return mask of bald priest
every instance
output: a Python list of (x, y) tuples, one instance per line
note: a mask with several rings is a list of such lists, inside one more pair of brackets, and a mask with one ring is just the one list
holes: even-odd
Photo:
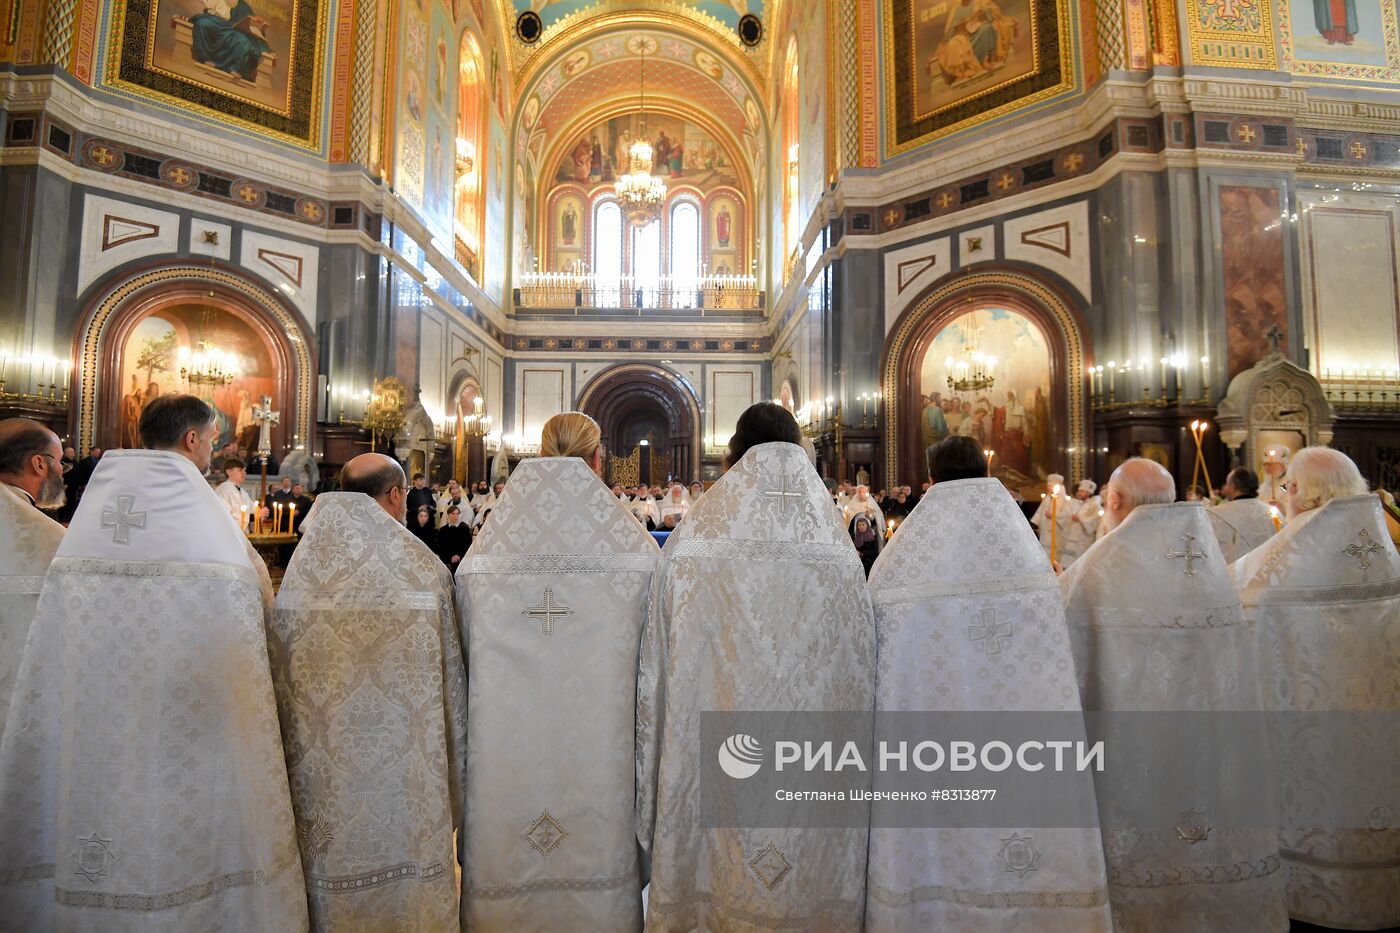
[(63, 506), (65, 498), (61, 447), (58, 436), (38, 422), (18, 418), (0, 421), (0, 526), (9, 530), (9, 547), (0, 548), (0, 736), (4, 730), (4, 721), (16, 675), (45, 574), (63, 538), (64, 528), (39, 510)]
[(302, 527), (303, 537), (291, 560), (277, 598), (271, 642), (275, 680), (313, 931), (374, 930), (455, 931), (459, 925), (454, 835), (462, 824), (461, 792), (465, 762), (466, 684), (454, 613), (451, 575), (440, 559), (404, 527), (408, 488), (401, 465), (381, 453), (353, 457), (340, 472), (340, 491), (319, 494)]
[(193, 395), (165, 395), (147, 404), (138, 425), (144, 449), (111, 451), (99, 462), (45, 578), (0, 748), (0, 930), (186, 931), (220, 929), (299, 932), (307, 927), (306, 901), (268, 662), (265, 623), (271, 595), (266, 570), (204, 479), (216, 430), (214, 409)]

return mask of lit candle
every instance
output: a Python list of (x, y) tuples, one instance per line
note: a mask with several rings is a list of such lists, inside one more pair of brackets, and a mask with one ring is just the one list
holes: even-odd
[(287, 533), (292, 533), (294, 530), (294, 523), (296, 507), (294, 503), (289, 505), (289, 516), (287, 524)]
[(246, 535), (248, 532), (248, 509), (246, 505), (240, 506), (241, 514), (240, 526)]
[(1269, 509), (1274, 529), (1276, 533), (1281, 529), (1281, 513), (1277, 506), (1271, 505)]
[(1052, 565), (1056, 562), (1057, 552), (1057, 509), (1061, 486), (1057, 484), (1051, 488), (1051, 533), (1050, 556)]
[(274, 503), (275, 513), (273, 519), (273, 534), (279, 534), (283, 525), (281, 521), (283, 510), (283, 503)]

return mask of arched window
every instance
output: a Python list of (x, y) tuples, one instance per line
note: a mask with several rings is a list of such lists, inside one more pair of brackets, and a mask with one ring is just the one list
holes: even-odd
[(800, 125), (799, 62), (796, 36), (792, 36), (788, 44), (785, 79), (782, 98), (783, 148), (781, 152), (783, 185), (783, 212), (785, 232), (785, 261), (797, 248), (800, 240), (799, 165), (799, 131)]
[(676, 295), (676, 304), (680, 307), (692, 307), (700, 273), (700, 227), (699, 212), (695, 203), (685, 200), (679, 202), (672, 208), (670, 218), (670, 272)]
[(460, 45), (457, 135), (455, 142), (455, 226), (457, 258), (474, 278), (481, 279), (481, 252), (484, 235), (484, 198), (486, 170), (486, 89), (480, 49), (471, 31), (464, 31)]
[[(616, 289), (620, 283), (623, 265), (622, 259), (623, 225), (621, 209), (617, 203), (611, 200), (599, 202), (594, 213), (593, 268), (596, 281), (601, 289)], [(616, 300), (608, 302), (616, 305)]]
[(635, 282), (634, 287), (643, 291), (643, 306), (655, 307), (657, 303), (657, 293), (660, 285), (661, 271), (661, 222), (653, 221), (644, 227), (632, 229), (632, 272)]

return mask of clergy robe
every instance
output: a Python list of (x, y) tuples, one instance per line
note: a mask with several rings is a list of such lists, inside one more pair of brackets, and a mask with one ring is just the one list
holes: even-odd
[[(877, 735), (881, 711), (1080, 711), (1080, 700), (1059, 590), (1047, 558), (1021, 512), (997, 479), (979, 478), (934, 484), (878, 559), (870, 579), (877, 631)], [(948, 930), (1111, 931), (1107, 887), (1099, 831), (1095, 828), (1020, 828), (1039, 855), (1035, 872), (1008, 871), (996, 857), (1011, 829), (876, 829), (871, 832), (866, 927), (870, 931)], [(1084, 773), (1081, 793), (1092, 811), (1093, 778)]]
[(451, 577), (440, 560), (366, 494), (333, 492), (320, 494), (303, 527), (303, 538), (287, 569), (276, 600), (271, 643), (274, 675), (313, 930), (455, 931), (458, 917), (453, 834), (460, 826), (460, 789), (465, 740), (465, 677), (455, 624)]
[[(1258, 640), (1244, 615), (1201, 502), (1137, 506), (1119, 526), (1098, 541), (1060, 577), (1085, 711), (1259, 711), (1262, 707), (1258, 679)], [(1136, 770), (1107, 770), (1097, 777), (1113, 917), (1118, 930), (1181, 933), (1244, 933), (1287, 930), (1276, 835), (1265, 828), (1231, 828), (1228, 812), (1185, 817), (1215, 824), (1203, 837), (1187, 827), (1125, 827), (1103, 808), (1106, 797), (1123, 796), (1123, 786), (1152, 780), (1153, 761), (1135, 761)], [(1254, 774), (1261, 794), (1270, 794), (1269, 775), (1259, 773), (1258, 763), (1267, 757), (1263, 732), (1238, 741), (1213, 743), (1197, 759), (1171, 762), (1187, 776), (1159, 789), (1172, 813), (1192, 814), (1203, 792), (1230, 774)]]
[[(1053, 542), (1055, 551), (1053, 558), (1063, 568), (1068, 568), (1088, 547), (1092, 541), (1075, 536), (1071, 530), (1071, 517), (1078, 511), (1079, 502), (1062, 491), (1058, 497), (1047, 494), (1041, 501), (1030, 522), (1036, 527), (1043, 550), (1047, 555), (1051, 555), (1052, 541), (1051, 527), (1053, 523), (1056, 529)], [(1057, 503), (1051, 504), (1057, 497)]]
[(873, 527), (883, 534), (886, 527), (886, 518), (872, 496), (861, 499), (858, 495), (848, 500), (843, 511), (844, 524), (850, 526), (856, 517), (863, 515), (871, 521)]
[(4, 731), (4, 721), (15, 679), (46, 571), (64, 535), (64, 528), (35, 507), (31, 498), (22, 490), (0, 483), (0, 526), (8, 531), (8, 546), (0, 549), (0, 736)]
[(105, 453), (49, 569), (17, 681), (0, 755), (0, 930), (184, 931), (201, 930), (300, 931), (307, 927), (306, 897), (269, 667), (265, 624), (271, 596), (266, 571), (197, 469), (178, 453), (123, 449)]
[[(1082, 500), (1072, 497), (1069, 501), (1070, 520), (1062, 529), (1066, 545), (1067, 556), (1073, 555), (1070, 559), (1071, 563), (1086, 551), (1096, 539), (1101, 520), (1102, 503), (1099, 495), (1091, 495)], [(1061, 560), (1062, 567), (1067, 565)], [(1060, 543), (1057, 539), (1057, 548)]]
[(1208, 508), (1208, 515), (1226, 563), (1232, 564), (1270, 539), (1276, 533), (1269, 505), (1258, 498), (1242, 498), (1220, 503)]
[(214, 489), (215, 494), (237, 526), (241, 521), (246, 527), (250, 517), (254, 514), (257, 505), (250, 495), (239, 486), (227, 480)]
[(859, 930), (864, 908), (867, 831), (863, 829), (707, 829), (702, 826), (702, 802), (697, 775), (701, 762), (701, 713), (705, 711), (869, 711), (874, 699), (874, 627), (863, 568), (818, 476), (801, 446), (772, 442), (751, 448), (705, 495), (703, 501), (668, 539), (653, 590), (642, 646), (638, 718), (639, 840), (652, 858), (648, 929), (784, 929)]
[(657, 528), (660, 520), (656, 503), (647, 494), (633, 499), (629, 506), (630, 511), (645, 528)]
[[(1265, 649), (1265, 701), (1272, 710), (1400, 712), (1400, 559), (1388, 538), (1379, 499), (1372, 494), (1335, 500), (1292, 519), (1280, 533), (1231, 567), (1248, 617), (1258, 626)], [(1294, 803), (1312, 798), (1353, 798), (1346, 754), (1351, 749), (1389, 749), (1390, 766), (1370, 771), (1389, 774), (1393, 790), (1400, 766), (1396, 735), (1379, 723), (1317, 723), (1293, 716), (1288, 722), (1299, 732), (1273, 750), (1280, 782), (1281, 836), (1290, 916), (1334, 929), (1376, 929), (1400, 926), (1400, 829), (1395, 821), (1396, 799), (1356, 799), (1358, 820), (1346, 829), (1302, 826)]]
[(487, 930), (634, 930), (640, 928), (642, 875), (635, 838), (635, 744), (637, 654), (649, 583), (660, 554), (654, 542), (581, 459), (529, 458), (517, 466), (478, 540), (456, 573), (460, 631), (468, 662), (468, 740), (462, 914), (464, 928)]

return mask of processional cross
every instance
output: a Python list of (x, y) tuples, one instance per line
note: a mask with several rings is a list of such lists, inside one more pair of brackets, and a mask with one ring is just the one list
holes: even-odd
[(547, 637), (552, 635), (553, 629), (553, 620), (555, 616), (563, 617), (572, 613), (572, 608), (554, 603), (554, 594), (551, 587), (545, 587), (540, 605), (522, 610), (521, 614), (540, 618), (542, 625), (542, 634)]
[(268, 460), (271, 454), (271, 427), (280, 422), (280, 413), (271, 409), (272, 398), (264, 394), (261, 398), (261, 406), (255, 406), (251, 412), (254, 422), (259, 424), (258, 454), (262, 462), (259, 501), (265, 501), (267, 493), (267, 470)]
[(1189, 576), (1195, 576), (1194, 561), (1205, 559), (1207, 555), (1202, 552), (1198, 552), (1194, 550), (1195, 535), (1182, 535), (1185, 546), (1182, 551), (1169, 551), (1166, 556), (1170, 560), (1185, 559), (1185, 574)]
[(776, 498), (780, 500), (781, 511), (785, 512), (789, 500), (801, 499), (805, 493), (795, 490), (789, 490), (788, 485), (789, 478), (787, 474), (780, 474), (780, 487), (776, 489), (769, 489), (764, 491), (763, 495), (769, 498)]

